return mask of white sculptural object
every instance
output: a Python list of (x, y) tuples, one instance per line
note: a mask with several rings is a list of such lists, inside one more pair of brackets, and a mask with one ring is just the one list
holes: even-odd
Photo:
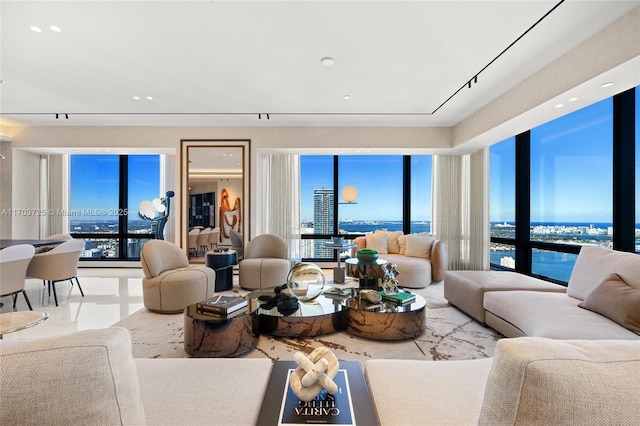
[(338, 387), (333, 380), (339, 369), (339, 362), (335, 354), (325, 347), (320, 347), (311, 352), (308, 356), (301, 352), (295, 352), (294, 359), (298, 366), (291, 375), (290, 380), (290, 386), (296, 396), (302, 401), (308, 402), (314, 399), (322, 390), (326, 390), (329, 394), (334, 395), (338, 392)]

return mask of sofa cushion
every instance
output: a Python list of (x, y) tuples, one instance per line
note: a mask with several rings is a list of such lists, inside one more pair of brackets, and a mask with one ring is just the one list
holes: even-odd
[(272, 368), (272, 360), (264, 358), (244, 358), (201, 358), (179, 359), (175, 358), (135, 359), (140, 385), (140, 393), (147, 419), (147, 424), (155, 426), (184, 425), (256, 425)]
[(538, 424), (546, 425), (573, 424), (577, 425), (588, 424), (636, 424), (640, 416), (640, 341), (562, 341), (538, 338), (501, 339), (497, 344), (492, 368), (488, 378), (479, 424), (488, 425)]
[(406, 247), (405, 254), (406, 256), (423, 258), (428, 259), (431, 257), (431, 247), (433, 243), (433, 238), (427, 235), (416, 235), (410, 234), (406, 236)]
[(578, 306), (600, 314), (633, 331), (640, 333), (640, 288), (636, 288), (629, 286), (618, 274), (612, 274), (606, 279), (582, 302)]
[(394, 359), (378, 359), (365, 361), (365, 375), (375, 409), (381, 425), (423, 426), (427, 424), (432, 425), (476, 425), (478, 420), (487, 378), (491, 367), (492, 359), (434, 361)]
[(406, 251), (406, 239), (407, 235), (403, 235), (398, 237), (398, 241), (399, 249), (398, 254), (401, 255), (405, 255)]
[(387, 237), (387, 252), (390, 254), (398, 254), (400, 251), (400, 245), (397, 239), (404, 234), (400, 229), (399, 231), (388, 232)]
[(600, 247), (590, 246), (583, 246), (578, 256), (568, 284), (567, 295), (583, 300), (602, 282), (612, 273), (616, 273), (628, 284), (633, 287), (640, 288), (640, 256), (634, 253), (616, 251)]
[(0, 415), (0, 424), (68, 425), (119, 424), (145, 424), (145, 417), (139, 394), (138, 378), (132, 356), (130, 335), (127, 329), (116, 327), (103, 329), (83, 331), (69, 335), (33, 340), (12, 340), (3, 342), (0, 346), (0, 387), (2, 391)]
[(387, 232), (375, 232), (373, 233), (365, 233), (366, 239), (366, 248), (376, 250), (380, 254), (388, 254), (387, 245)]
[[(530, 336), (560, 339), (640, 339), (638, 334), (628, 330), (603, 316), (585, 309), (578, 308), (579, 300), (562, 293), (534, 291), (493, 291), (484, 293), (485, 323), (507, 337)], [(512, 328), (518, 331), (512, 333)]]

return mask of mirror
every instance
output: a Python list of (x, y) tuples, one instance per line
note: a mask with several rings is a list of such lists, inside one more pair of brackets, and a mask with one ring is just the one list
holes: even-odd
[[(181, 235), (182, 247), (187, 253), (192, 263), (205, 263), (205, 253), (213, 248), (228, 248), (238, 251), (238, 261), (242, 256), (244, 247), (245, 235), (249, 235), (249, 202), (249, 181), (248, 177), (250, 148), (250, 141), (224, 140), (181, 140)], [(205, 228), (218, 229), (219, 233), (207, 241), (203, 238), (198, 239), (195, 235)]]

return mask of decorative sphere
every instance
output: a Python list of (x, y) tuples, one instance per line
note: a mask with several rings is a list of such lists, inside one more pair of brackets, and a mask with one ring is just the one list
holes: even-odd
[(301, 301), (309, 301), (314, 299), (322, 293), (325, 283), (325, 278), (323, 272), (316, 264), (304, 262), (300, 262), (293, 266), (288, 275), (287, 280), (287, 287), (290, 295), (297, 298)]

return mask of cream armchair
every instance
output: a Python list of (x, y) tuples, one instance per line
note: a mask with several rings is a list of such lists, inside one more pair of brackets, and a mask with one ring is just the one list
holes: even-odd
[(259, 289), (273, 287), (281, 285), (285, 283), (289, 272), (291, 268), (291, 263), (288, 259), (288, 250), (285, 242), (281, 237), (271, 234), (264, 234), (255, 237), (248, 242), (244, 254), (244, 258), (239, 263), (239, 286), (246, 289)]
[(141, 265), (145, 276), (142, 281), (143, 289), (143, 302), (145, 307), (152, 311), (163, 313), (176, 313), (181, 312), (189, 305), (213, 296), (215, 281), (215, 271), (203, 265), (190, 265), (187, 257), (180, 247), (170, 242), (163, 240), (151, 240), (144, 244), (141, 253)]

